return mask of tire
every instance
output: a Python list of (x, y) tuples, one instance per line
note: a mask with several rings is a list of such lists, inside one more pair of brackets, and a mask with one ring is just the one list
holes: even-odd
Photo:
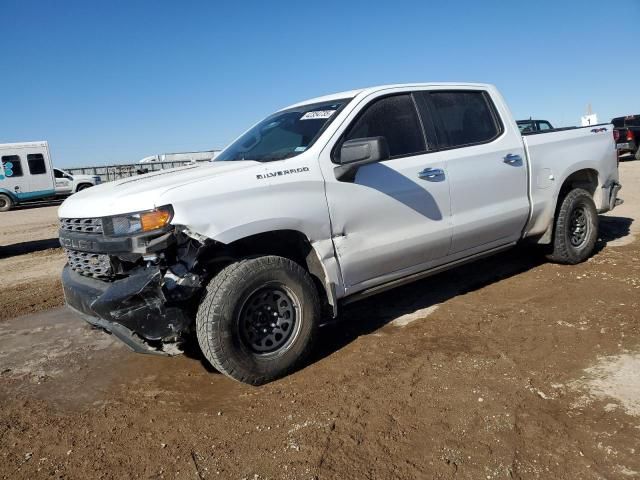
[[(238, 381), (254, 385), (260, 385), (284, 376), (298, 368), (311, 351), (320, 319), (320, 302), (317, 290), (309, 274), (298, 264), (286, 258), (275, 256), (263, 256), (239, 261), (226, 267), (211, 280), (207, 287), (205, 295), (199, 306), (196, 318), (196, 331), (199, 345), (206, 359), (220, 372)], [(276, 310), (278, 326), (274, 329), (274, 322), (265, 323)]]
[(91, 187), (94, 185), (87, 183), (83, 183), (85, 184), (81, 184), (77, 187), (76, 192), (78, 192)]
[(13, 207), (13, 203), (12, 198), (5, 194), (0, 194), (0, 212), (4, 212), (9, 211)]
[(577, 188), (568, 192), (561, 201), (555, 218), (553, 242), (551, 246), (551, 251), (546, 257), (553, 262), (565, 264), (577, 264), (587, 259), (593, 252), (598, 235), (598, 217), (595, 205), (590, 193), (583, 189)]
[(638, 146), (638, 147), (635, 154), (635, 159), (639, 161), (640, 161), (640, 146)]

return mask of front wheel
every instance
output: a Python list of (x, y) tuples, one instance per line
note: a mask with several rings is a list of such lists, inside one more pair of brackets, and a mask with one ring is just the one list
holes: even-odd
[(88, 188), (92, 187), (94, 185), (87, 183), (83, 184), (81, 184), (78, 186), (76, 191), (79, 192)]
[(210, 281), (196, 317), (197, 336), (200, 347), (207, 360), (220, 372), (238, 381), (255, 385), (263, 384), (286, 375), (299, 367), (311, 349), (319, 321), (320, 303), (317, 290), (309, 274), (298, 264), (286, 258), (275, 256), (264, 256), (241, 260), (226, 267)]
[(547, 256), (549, 260), (559, 263), (570, 264), (577, 264), (587, 259), (593, 252), (598, 235), (598, 217), (595, 205), (590, 193), (583, 189), (577, 188), (568, 192), (561, 201), (555, 220), (552, 250)]

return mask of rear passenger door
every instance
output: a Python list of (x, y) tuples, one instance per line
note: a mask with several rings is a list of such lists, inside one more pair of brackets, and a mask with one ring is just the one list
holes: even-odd
[(451, 219), (453, 226), (453, 236), (449, 255), (465, 256), (514, 242), (519, 239), (528, 217), (529, 203), (527, 192), (527, 173), (523, 143), (520, 132), (511, 125), (506, 125), (500, 118), (509, 118), (506, 111), (500, 112), (488, 92), (481, 90), (466, 90), (432, 90), (421, 93), (421, 109), (431, 112), (438, 138), (438, 150), (447, 164), (451, 194)]

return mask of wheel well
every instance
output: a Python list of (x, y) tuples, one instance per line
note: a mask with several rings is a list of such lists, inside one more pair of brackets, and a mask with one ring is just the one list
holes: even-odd
[(566, 194), (574, 188), (581, 188), (588, 191), (593, 197), (595, 194), (598, 184), (598, 171), (591, 169), (583, 169), (575, 172), (566, 178), (561, 188), (557, 203), (559, 204)]
[(536, 242), (540, 244), (548, 244), (552, 241), (555, 228), (555, 220), (557, 217), (560, 206), (567, 193), (575, 188), (581, 188), (587, 191), (594, 197), (598, 186), (598, 172), (593, 169), (583, 169), (574, 172), (566, 178), (561, 187), (557, 198), (553, 216), (551, 222), (546, 231)]
[(76, 191), (80, 190), (81, 188), (86, 186), (90, 187), (94, 185), (93, 184), (89, 182), (81, 182), (83, 183), (79, 183), (76, 188)]
[(299, 264), (309, 272), (324, 303), (335, 311), (336, 306), (334, 296), (327, 282), (324, 269), (310, 241), (303, 233), (293, 230), (278, 230), (258, 234), (243, 238), (226, 245), (229, 253), (236, 258), (258, 255), (275, 255), (287, 258)]

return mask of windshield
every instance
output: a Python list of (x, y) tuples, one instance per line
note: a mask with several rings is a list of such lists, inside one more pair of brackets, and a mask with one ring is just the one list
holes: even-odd
[(337, 115), (340, 110), (348, 103), (350, 99), (344, 99), (312, 104), (304, 105), (275, 113), (258, 124), (234, 142), (216, 157), (214, 161), (254, 160), (263, 162), (286, 159), (297, 155), (303, 152), (312, 145), (315, 140)]

